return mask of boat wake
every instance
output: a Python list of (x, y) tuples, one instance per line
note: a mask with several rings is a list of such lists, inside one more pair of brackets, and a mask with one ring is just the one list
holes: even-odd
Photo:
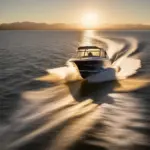
[(103, 72), (92, 76), (87, 79), (91, 82), (101, 82), (115, 80), (125, 79), (130, 76), (134, 75), (141, 66), (141, 62), (140, 59), (130, 57), (130, 55), (134, 53), (137, 50), (138, 46), (138, 42), (136, 39), (129, 37), (111, 38), (93, 37), (93, 38), (106, 45), (108, 50), (107, 51), (109, 57), (112, 61), (112, 68), (110, 68)]
[[(138, 42), (135, 38), (129, 37), (117, 37), (113, 38), (107, 37), (102, 37), (93, 35), (87, 36), (88, 37), (84, 37), (84, 41), (79, 45), (92, 45), (96, 40), (96, 44), (100, 45), (104, 45), (107, 49), (107, 53), (109, 57), (112, 62), (112, 66), (110, 68), (106, 69), (102, 72), (92, 75), (87, 78), (88, 82), (92, 82), (94, 83), (98, 82), (102, 82), (114, 80), (118, 80), (125, 79), (137, 73), (137, 70), (141, 67), (141, 63), (140, 59), (131, 57), (131, 53), (132, 55), (138, 48)], [(51, 69), (47, 69), (48, 75), (35, 79), (38, 80), (54, 82), (62, 82), (64, 83), (72, 81), (81, 80), (82, 78), (80, 75), (79, 70), (74, 67), (68, 64), (68, 66), (66, 66), (58, 68)]]

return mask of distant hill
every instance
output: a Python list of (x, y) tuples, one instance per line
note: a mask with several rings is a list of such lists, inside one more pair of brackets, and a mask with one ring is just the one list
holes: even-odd
[(69, 25), (62, 23), (49, 24), (43, 23), (26, 22), (15, 22), (13, 23), (4, 23), (0, 24), (0, 30), (61, 30), (74, 29), (77, 28), (73, 25)]
[[(71, 24), (57, 23), (51, 24), (43, 23), (27, 22), (16, 22), (12, 23), (4, 23), (0, 24), (0, 30), (80, 30), (84, 29), (79, 26), (80, 25), (75, 24)], [(112, 24), (103, 24), (105, 25), (101, 25), (101, 27), (95, 29), (100, 30), (150, 30), (150, 25), (136, 24), (121, 24), (123, 25), (116, 24), (110, 25)]]

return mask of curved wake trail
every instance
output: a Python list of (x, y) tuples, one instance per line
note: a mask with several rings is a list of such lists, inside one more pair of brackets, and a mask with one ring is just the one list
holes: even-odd
[[(113, 38), (105, 38), (97, 36), (93, 36), (92, 38), (98, 40), (99, 40), (100, 43), (105, 43), (107, 46), (107, 52), (109, 57), (112, 61), (112, 68), (106, 69), (106, 71), (102, 72), (92, 76), (88, 77), (88, 81), (91, 82), (101, 82), (115, 80), (125, 79), (130, 76), (134, 75), (141, 66), (141, 61), (138, 59), (133, 58), (129, 57), (129, 56), (137, 50), (138, 46), (138, 42), (135, 38), (127, 37)], [(116, 70), (120, 69), (119, 70), (119, 71)]]
[[(141, 66), (141, 62), (139, 59), (131, 58), (130, 55), (136, 51), (138, 47), (138, 42), (135, 38), (127, 37), (120, 37), (112, 38), (106, 37), (108, 38), (91, 35), (92, 34), (90, 31), (90, 37), (85, 37), (84, 40), (81, 45), (92, 45), (92, 41), (96, 40), (96, 41), (99, 45), (103, 45), (108, 48), (107, 49), (107, 53), (109, 57), (109, 58), (112, 62), (112, 66), (104, 71), (93, 75), (86, 79), (90, 82), (95, 82), (93, 83), (100, 82), (116, 80), (125, 79), (130, 76), (134, 75)], [(76, 68), (72, 67), (69, 64), (69, 66), (51, 69), (46, 70), (51, 74), (37, 79), (38, 80), (54, 82), (61, 82), (63, 83), (72, 81), (81, 80), (82, 79), (79, 72), (78, 72)]]

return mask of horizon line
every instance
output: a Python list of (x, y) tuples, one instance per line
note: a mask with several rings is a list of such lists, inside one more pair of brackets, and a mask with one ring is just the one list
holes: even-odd
[[(50, 25), (55, 24), (59, 24), (74, 25), (80, 25), (80, 23), (72, 23), (58, 22), (49, 23), (47, 22), (42, 22), (30, 21), (24, 20), (26, 21), (21, 21), (7, 22), (0, 22), (0, 26), (1, 24), (5, 24), (20, 23), (31, 23), (42, 24), (46, 24)], [(99, 25), (143, 25), (150, 26), (150, 23), (146, 24), (148, 23), (103, 23)]]

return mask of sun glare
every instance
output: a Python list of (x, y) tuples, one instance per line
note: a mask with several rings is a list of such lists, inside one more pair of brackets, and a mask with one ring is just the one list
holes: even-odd
[(99, 22), (98, 15), (95, 13), (88, 13), (84, 15), (83, 15), (81, 19), (81, 23), (84, 29), (85, 28), (92, 28), (90, 29), (94, 28), (97, 28), (99, 24)]

